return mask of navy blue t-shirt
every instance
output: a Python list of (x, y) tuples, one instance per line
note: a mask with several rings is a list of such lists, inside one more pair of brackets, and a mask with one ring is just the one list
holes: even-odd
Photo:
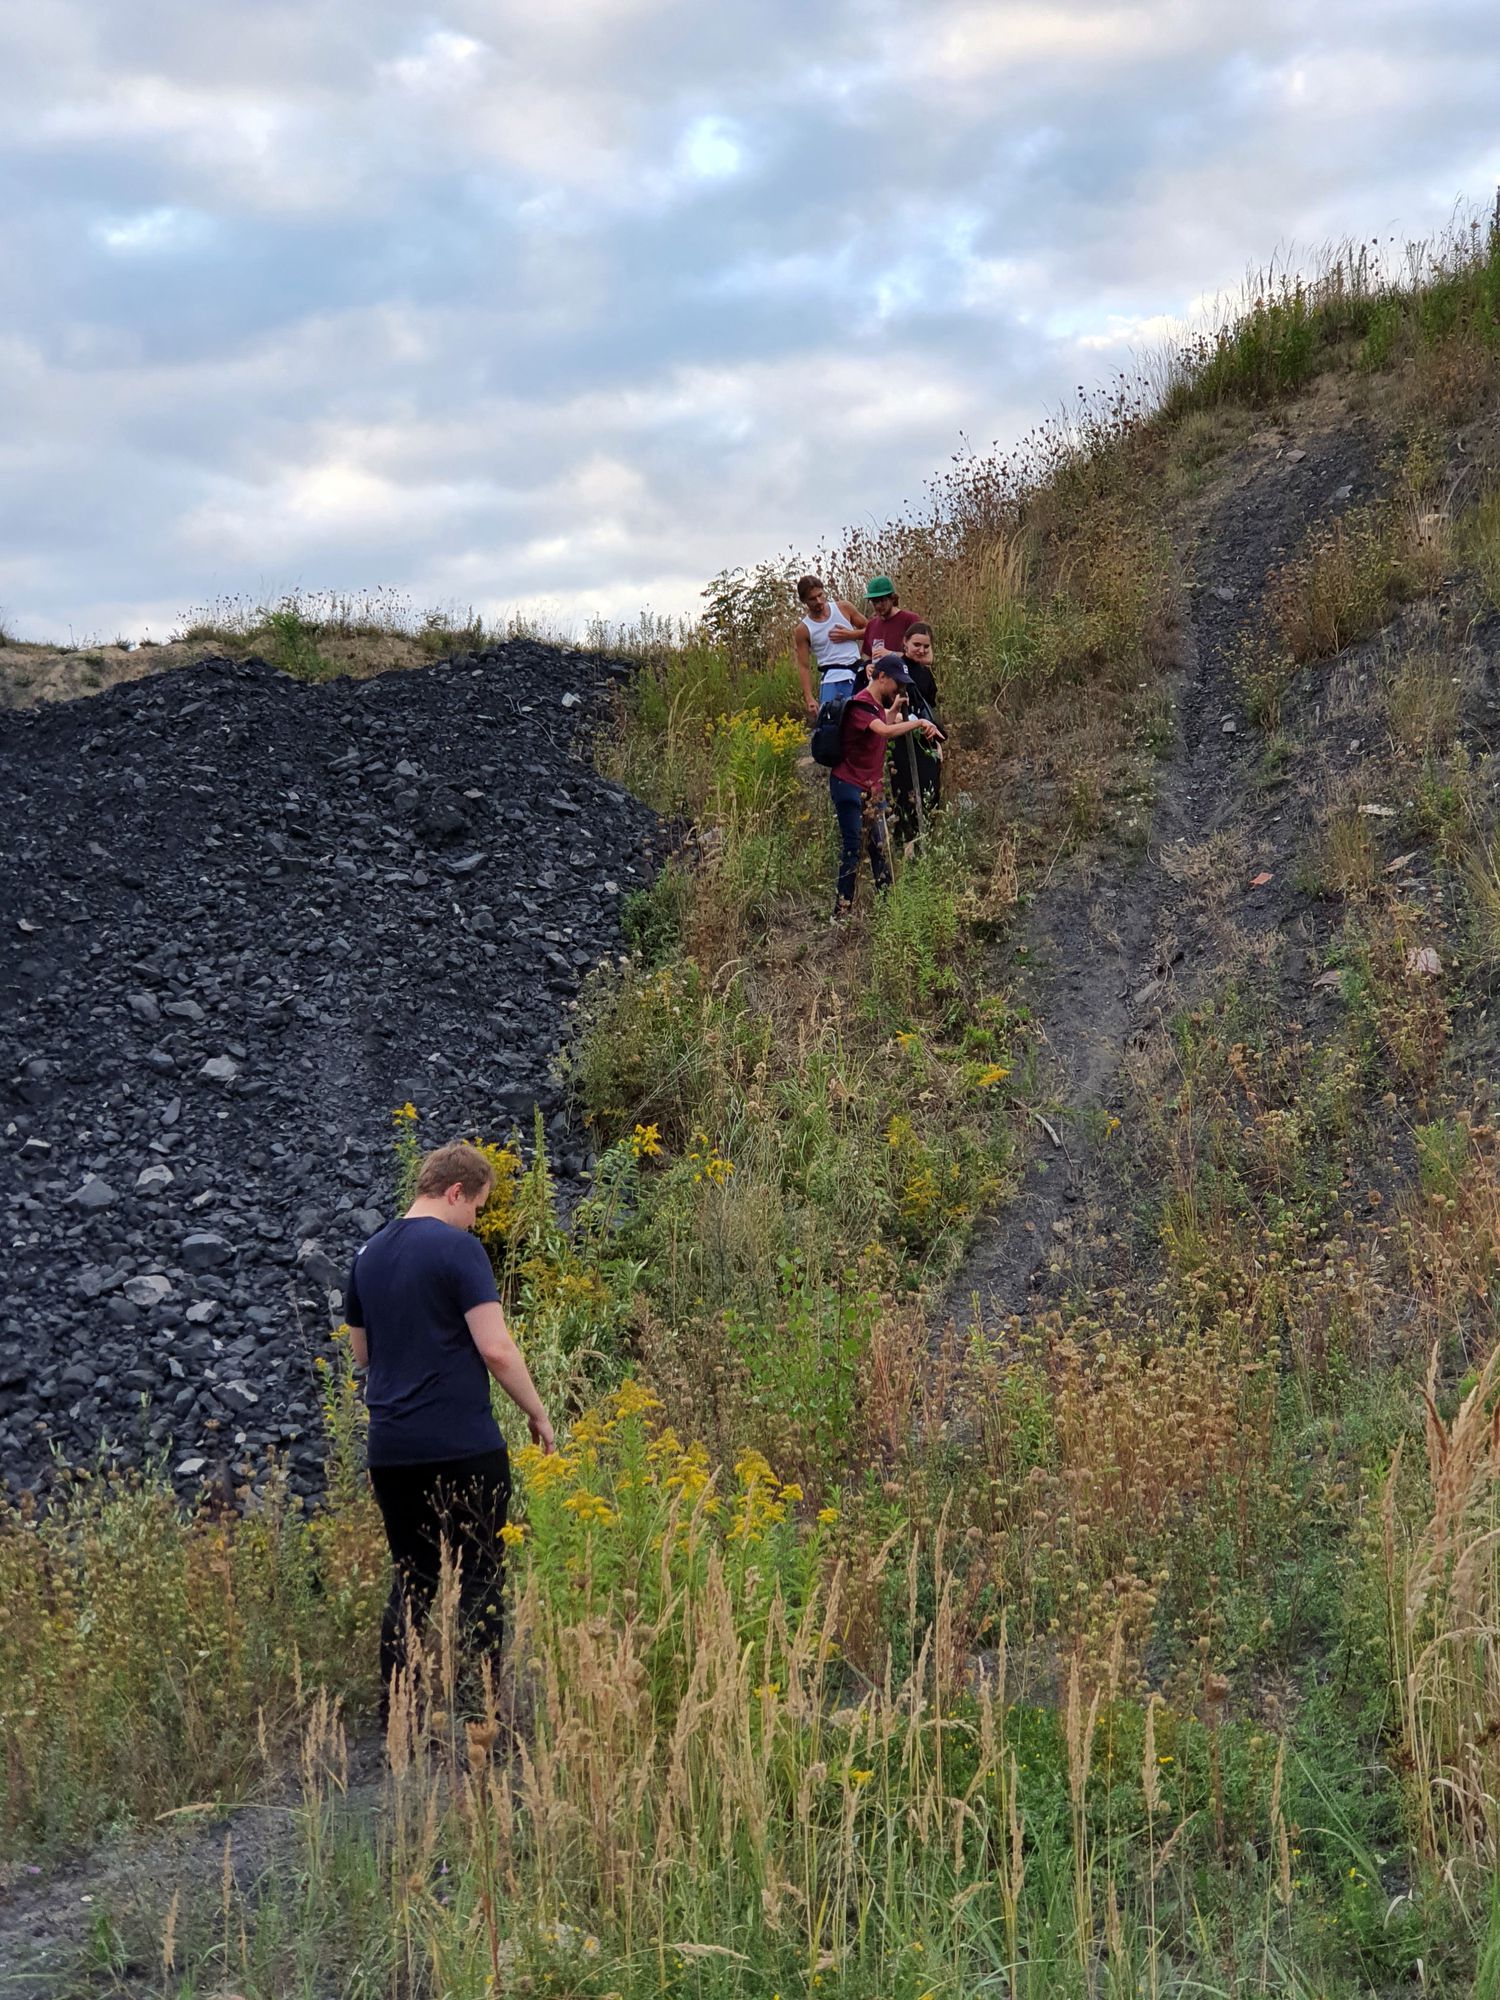
[(503, 1443), (490, 1406), (489, 1375), (464, 1318), (469, 1309), (499, 1297), (485, 1248), (468, 1232), (433, 1217), (395, 1219), (370, 1238), (354, 1259), (345, 1295), (346, 1321), (366, 1331), (369, 1359), (365, 1394), (370, 1414), (368, 1461), (373, 1466), (442, 1462), (496, 1450)]

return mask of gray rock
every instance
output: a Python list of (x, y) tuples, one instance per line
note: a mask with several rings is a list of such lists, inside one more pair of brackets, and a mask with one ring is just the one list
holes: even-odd
[(229, 1260), (233, 1253), (230, 1245), (222, 1235), (214, 1232), (194, 1232), (183, 1238), (180, 1247), (180, 1257), (185, 1269), (196, 1274), (212, 1270)]
[(196, 1325), (207, 1324), (215, 1318), (219, 1310), (218, 1302), (211, 1300), (199, 1300), (187, 1308), (186, 1319)]
[(158, 1192), (172, 1184), (175, 1177), (171, 1169), (162, 1163), (154, 1163), (140, 1170), (135, 1184), (138, 1191), (146, 1193)]
[(310, 1282), (321, 1291), (341, 1289), (344, 1274), (316, 1241), (308, 1239), (299, 1246), (297, 1257), (298, 1266)]
[(240, 1065), (230, 1055), (221, 1055), (208, 1059), (201, 1067), (198, 1074), (201, 1079), (217, 1083), (226, 1084), (233, 1082), (240, 1074)]
[(178, 1463), (175, 1469), (177, 1476), (188, 1477), (201, 1473), (207, 1464), (207, 1460), (201, 1456), (191, 1456), (185, 1458)]
[(112, 1205), (119, 1199), (115, 1189), (97, 1175), (89, 1174), (73, 1198), (76, 1205), (84, 1209), (93, 1210)]
[(150, 1308), (160, 1303), (172, 1294), (173, 1288), (171, 1281), (164, 1274), (152, 1273), (139, 1275), (128, 1279), (123, 1288), (125, 1297), (139, 1307)]

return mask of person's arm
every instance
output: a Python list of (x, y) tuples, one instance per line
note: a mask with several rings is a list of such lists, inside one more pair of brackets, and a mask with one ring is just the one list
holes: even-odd
[(837, 607), (846, 620), (845, 625), (830, 627), (830, 637), (836, 641), (848, 640), (858, 638), (863, 634), (867, 621), (863, 616), (854, 610), (851, 604), (842, 600), (836, 600)]
[(356, 1367), (363, 1369), (368, 1368), (368, 1341), (358, 1283), (358, 1255), (351, 1265), (344, 1292), (344, 1315), (349, 1337), (350, 1352)]
[(811, 659), (809, 635), (804, 624), (800, 620), (795, 630), (794, 645), (796, 662), (801, 682), (805, 708), (810, 719), (817, 719), (818, 703), (813, 693), (811, 681)]
[(464, 1315), (473, 1341), (490, 1374), (527, 1418), (532, 1440), (547, 1454), (555, 1448), (554, 1432), (522, 1356), (507, 1328), (502, 1307), (498, 1301), (488, 1301), (469, 1309)]
[(935, 725), (924, 718), (912, 717), (896, 723), (889, 723), (879, 718), (872, 718), (868, 726), (872, 733), (885, 740), (902, 737), (920, 729), (930, 739), (941, 735)]

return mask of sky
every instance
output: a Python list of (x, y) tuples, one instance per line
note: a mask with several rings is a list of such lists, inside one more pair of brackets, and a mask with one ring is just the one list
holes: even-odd
[(1240, 286), (1252, 265), (1338, 237), (1426, 237), (1500, 183), (1500, 22), (1491, 0), (1154, 0), (1148, 5), (984, 0), (450, 0), (432, 10), (387, 0), (14, 0), (0, 11), (0, 622), (16, 636), (78, 642), (168, 632), (215, 598), (389, 588), (416, 605), (529, 616), (578, 631), (591, 619), (693, 614), (708, 577), (891, 516), (960, 451), (1012, 442), (1080, 385), (1093, 385)]

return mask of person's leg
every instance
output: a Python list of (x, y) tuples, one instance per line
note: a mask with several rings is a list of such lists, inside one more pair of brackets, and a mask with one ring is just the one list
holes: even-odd
[(890, 816), (894, 821), (894, 837), (903, 847), (916, 838), (918, 827), (911, 771), (904, 743), (898, 743), (887, 767), (887, 789), (889, 797)]
[(934, 758), (928, 758), (919, 764), (919, 778), (924, 812), (929, 815), (937, 811), (941, 803), (942, 762)]
[(874, 885), (877, 892), (889, 888), (893, 879), (884, 802), (871, 794), (863, 794), (861, 804), (863, 829)]
[(460, 1612), (467, 1646), (497, 1667), (503, 1631), (504, 1528), (507, 1520), (511, 1483), (508, 1455), (504, 1448), (466, 1461), (453, 1469), (441, 1498), (442, 1528), (455, 1558), (460, 1562)]
[(862, 795), (858, 787), (830, 775), (830, 796), (840, 835), (840, 859), (835, 908), (836, 917), (852, 906), (862, 841)]
[(370, 1468), (371, 1484), (382, 1516), (393, 1567), (393, 1582), (381, 1624), (380, 1657), (382, 1724), (388, 1719), (390, 1692), (396, 1674), (410, 1666), (407, 1654), (407, 1630), (420, 1630), (439, 1582), (442, 1530), (434, 1490), (442, 1466), (416, 1465)]

